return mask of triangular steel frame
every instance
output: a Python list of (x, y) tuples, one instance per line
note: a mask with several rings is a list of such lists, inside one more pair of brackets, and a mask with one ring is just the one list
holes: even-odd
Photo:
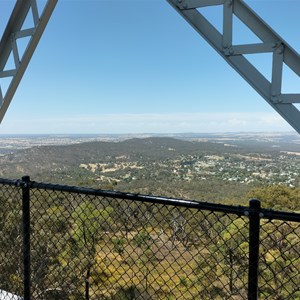
[[(0, 42), (0, 78), (11, 78), (10, 82), (6, 91), (3, 93), (0, 85), (0, 123), (1, 123), (25, 71), (41, 37), (58, 0), (48, 0), (43, 10), (40, 14), (38, 10), (37, 0), (17, 0), (4, 32)], [(19, 52), (17, 40), (25, 37), (29, 37), (29, 41), (25, 50), (21, 57)], [(29, 18), (31, 14), (33, 24), (34, 24), (32, 28), (23, 28), (23, 26), (26, 21), (27, 15)], [(5, 67), (11, 54), (13, 55), (14, 67), (10, 69), (6, 69)]]
[[(167, 0), (171, 5), (226, 61), (230, 65), (298, 132), (300, 134), (300, 112), (294, 104), (300, 103), (300, 94), (288, 93), (282, 93), (282, 86), (283, 64), (286, 64), (299, 78), (300, 74), (300, 55), (268, 25), (242, 0)], [(233, 17), (234, 15), (256, 35), (263, 43), (251, 44), (233, 45)], [(261, 54), (264, 53), (272, 53), (272, 76), (271, 80), (266, 79), (264, 75), (244, 56), (248, 54)], [(223, 32), (221, 33), (210, 23), (198, 9), (202, 7), (212, 6), (219, 5), (223, 6)]]

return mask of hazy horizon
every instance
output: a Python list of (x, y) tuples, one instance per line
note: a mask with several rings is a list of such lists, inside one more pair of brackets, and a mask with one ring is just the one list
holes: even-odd
[(130, 132), (102, 133), (91, 133), (93, 132), (87, 133), (83, 132), (61, 133), (53, 133), (49, 132), (39, 133), (0, 133), (0, 137), (11, 136), (56, 136), (60, 137), (67, 136), (127, 136), (125, 135), (134, 136), (154, 135), (163, 136), (169, 136), (173, 135), (177, 136), (186, 135), (235, 135), (239, 134), (244, 135), (250, 134), (255, 135), (299, 135), (298, 133), (292, 130), (288, 131), (254, 131), (248, 130), (250, 131), (233, 131), (199, 132), (142, 132), (138, 133)]

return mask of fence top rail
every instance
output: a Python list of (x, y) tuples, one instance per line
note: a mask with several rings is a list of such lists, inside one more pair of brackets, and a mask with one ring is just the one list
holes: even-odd
[(3, 185), (18, 186), (20, 186), (20, 180), (16, 180), (8, 179), (0, 178), (0, 184)]
[(212, 203), (207, 202), (203, 201), (192, 200), (188, 200), (176, 198), (148, 195), (122, 192), (111, 190), (94, 189), (85, 187), (72, 186), (62, 185), (43, 183), (34, 182), (30, 182), (31, 188), (60, 191), (81, 194), (111, 198), (119, 199), (124, 200), (132, 200), (132, 201), (149, 203), (175, 206), (205, 210), (227, 213), (235, 214), (240, 215), (244, 215), (244, 212), (247, 207), (239, 206), (234, 206)]
[(295, 222), (299, 222), (300, 224), (300, 213), (293, 212), (277, 211), (269, 209), (262, 209), (260, 214), (261, 214), (260, 218), (266, 219), (273, 220), (271, 219), (277, 220)]
[[(0, 184), (21, 187), (27, 187), (33, 189), (38, 189), (56, 191), (80, 194), (110, 198), (140, 202), (158, 204), (167, 205), (211, 211), (212, 212), (219, 212), (229, 214), (234, 214), (240, 216), (249, 216), (254, 212), (253, 209), (247, 206), (238, 206), (221, 204), (195, 200), (189, 200), (174, 198), (149, 195), (129, 193), (110, 190), (95, 189), (91, 188), (56, 184), (46, 183), (31, 181), (27, 175), (20, 180), (13, 180), (0, 178)], [(269, 209), (259, 208), (261, 209), (255, 211), (262, 219), (300, 222), (300, 213), (280, 211)]]

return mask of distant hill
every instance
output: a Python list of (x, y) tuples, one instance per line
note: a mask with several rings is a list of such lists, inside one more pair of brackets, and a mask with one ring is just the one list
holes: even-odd
[(7, 178), (19, 178), (28, 174), (32, 180), (64, 184), (86, 186), (104, 189), (113, 189), (121, 191), (213, 201), (228, 201), (238, 203), (245, 201), (248, 191), (255, 187), (281, 184), (291, 187), (300, 187), (300, 148), (299, 144), (267, 137), (263, 138), (246, 140), (244, 136), (240, 139), (236, 136), (223, 136), (219, 135), (208, 140), (204, 137), (186, 140), (167, 137), (134, 138), (118, 141), (93, 141), (73, 144), (40, 146), (36, 146), (0, 156), (0, 177)]
[(192, 142), (172, 138), (158, 137), (150, 137), (152, 138), (140, 139), (136, 138), (119, 142), (89, 142), (71, 145), (53, 146), (38, 146), (27, 149), (17, 151), (17, 152), (0, 157), (0, 176), (19, 176), (23, 174), (29, 174), (34, 175), (41, 172), (54, 170), (58, 167), (74, 167), (86, 163), (111, 162), (120, 157), (124, 161), (153, 161), (167, 159), (173, 159), (182, 155), (203, 153), (203, 151), (216, 152), (228, 150), (224, 145), (220, 144), (205, 142)]

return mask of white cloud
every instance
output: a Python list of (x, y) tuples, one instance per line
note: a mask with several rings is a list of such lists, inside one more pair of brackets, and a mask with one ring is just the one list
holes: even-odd
[(280, 116), (275, 113), (221, 113), (193, 113), (137, 114), (113, 114), (81, 115), (69, 117), (55, 117), (40, 119), (4, 120), (0, 126), (0, 133), (78, 133), (170, 133), (193, 132), (227, 132), (250, 131), (270, 132), (273, 131), (290, 131), (292, 128)]

